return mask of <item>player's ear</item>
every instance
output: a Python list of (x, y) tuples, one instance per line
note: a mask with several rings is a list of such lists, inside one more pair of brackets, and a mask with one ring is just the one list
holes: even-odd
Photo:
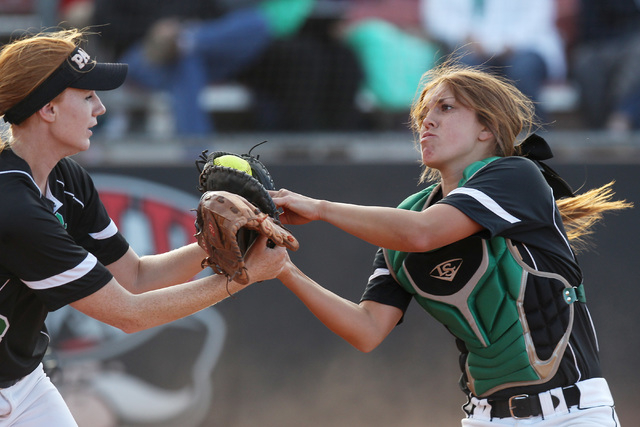
[(58, 110), (57, 105), (52, 102), (49, 102), (39, 110), (38, 109), (37, 113), (40, 118), (46, 122), (50, 123), (55, 121), (56, 114)]
[(480, 132), (478, 136), (478, 139), (483, 142), (485, 142), (490, 140), (495, 137), (494, 136), (493, 132), (487, 127), (485, 126)]

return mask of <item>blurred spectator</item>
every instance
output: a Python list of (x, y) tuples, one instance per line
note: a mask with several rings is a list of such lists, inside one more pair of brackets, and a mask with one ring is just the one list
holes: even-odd
[(375, 107), (384, 111), (408, 111), (416, 93), (416, 89), (423, 74), (435, 65), (439, 46), (425, 38), (419, 17), (419, 0), (351, 0), (341, 27), (341, 34), (347, 44), (356, 52), (364, 72), (363, 88), (372, 101)]
[[(554, 0), (422, 0), (421, 12), (426, 31), (435, 39), (440, 41), (452, 52), (456, 52), (462, 62), (472, 65), (482, 65), (502, 74), (514, 81), (517, 87), (535, 102), (539, 102), (540, 93), (544, 83), (551, 80), (562, 81), (566, 78), (566, 60), (563, 41), (556, 25), (556, 5)], [(538, 107), (538, 115), (545, 121), (545, 112)]]
[(267, 0), (259, 2), (236, 2), (205, 0), (95, 0), (94, 25), (108, 24), (97, 28), (102, 35), (100, 42), (112, 57), (129, 64), (129, 74), (127, 82), (154, 90), (164, 90), (169, 92), (176, 124), (176, 132), (180, 134), (203, 135), (214, 131), (214, 125), (209, 114), (200, 107), (199, 96), (203, 89), (212, 82), (222, 82), (233, 78), (257, 62), (275, 40), (295, 34), (309, 15), (314, 5), (314, 0)]
[(361, 117), (356, 107), (355, 99), (362, 81), (362, 71), (356, 55), (334, 31), (343, 18), (345, 0), (318, 0), (311, 16), (293, 37), (282, 38), (271, 43), (258, 62), (241, 74), (237, 80), (250, 87), (254, 95), (255, 118), (258, 128), (268, 130), (290, 130), (294, 131), (337, 130), (344, 131), (360, 129)]
[(607, 124), (607, 129), (613, 132), (620, 134), (628, 133), (633, 130), (640, 130), (640, 83), (637, 83), (627, 94), (623, 96), (617, 106), (616, 110), (608, 117)]
[(58, 12), (60, 24), (64, 27), (77, 28), (81, 29), (90, 26), (92, 22), (94, 11), (94, 0), (58, 0)]
[(0, 3), (0, 12), (4, 14), (26, 14), (34, 12), (36, 8), (35, 0), (2, 0)]
[(581, 105), (586, 127), (593, 129), (608, 129), (618, 131), (630, 130), (638, 120), (638, 97), (640, 97), (640, 0), (581, 0), (579, 35), (578, 42), (573, 52), (571, 73), (581, 89)]

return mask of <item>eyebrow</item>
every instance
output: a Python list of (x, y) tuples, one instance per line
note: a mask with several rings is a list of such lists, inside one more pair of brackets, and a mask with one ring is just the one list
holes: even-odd
[(447, 96), (449, 97), (440, 98), (434, 101), (429, 102), (424, 106), (428, 109), (430, 109), (432, 105), (433, 106), (441, 104), (446, 100), (451, 99), (455, 100), (455, 97), (453, 96)]
[(448, 99), (452, 99), (455, 100), (455, 97), (453, 96), (449, 96), (451, 97), (446, 97), (438, 99), (435, 103), (438, 104), (443, 102)]

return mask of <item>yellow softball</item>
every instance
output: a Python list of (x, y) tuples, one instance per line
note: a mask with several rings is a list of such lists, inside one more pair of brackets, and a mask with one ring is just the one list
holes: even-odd
[(236, 169), (246, 173), (252, 176), (252, 171), (249, 162), (245, 160), (240, 157), (233, 155), (225, 155), (217, 157), (213, 161), (214, 166), (222, 166)]

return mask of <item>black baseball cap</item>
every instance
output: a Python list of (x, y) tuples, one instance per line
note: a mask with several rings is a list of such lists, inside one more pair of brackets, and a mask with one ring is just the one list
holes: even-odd
[(116, 89), (124, 83), (129, 65), (121, 63), (100, 63), (94, 60), (80, 47), (76, 48), (49, 77), (19, 102), (4, 113), (4, 121), (13, 124), (21, 123), (69, 87), (80, 89), (101, 91)]

